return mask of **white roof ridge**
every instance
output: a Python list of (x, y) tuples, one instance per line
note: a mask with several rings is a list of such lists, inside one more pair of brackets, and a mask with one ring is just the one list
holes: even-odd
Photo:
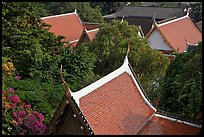
[(63, 16), (74, 14), (77, 14), (74, 12), (70, 12), (72, 13), (67, 13), (63, 14), (53, 15), (45, 17), (40, 18), (42, 19), (45, 19), (50, 18)]
[(160, 24), (157, 24), (158, 28), (159, 27), (175, 22), (181, 20), (185, 18), (189, 18), (188, 13), (187, 15), (174, 19)]
[(88, 34), (90, 32), (99, 30), (99, 28), (94, 29), (90, 30), (85, 29), (85, 30)]
[(126, 63), (123, 63), (123, 65), (117, 69), (110, 73), (98, 80), (91, 84), (76, 92), (71, 92), (71, 94), (75, 100), (78, 105), (79, 105), (79, 99), (84, 96), (88, 94), (89, 93), (90, 93), (103, 85), (115, 78), (121, 74), (126, 71), (127, 67), (126, 68)]
[(70, 44), (76, 42), (80, 40), (78, 39), (70, 41), (69, 42)]
[(105, 84), (122, 74), (122, 73), (127, 72), (131, 77), (138, 90), (140, 94), (144, 100), (145, 103), (152, 109), (156, 112), (157, 111), (147, 99), (142, 91), (142, 89), (141, 89), (139, 84), (135, 78), (135, 77), (132, 72), (129, 66), (128, 56), (126, 55), (123, 63), (121, 67), (120, 67), (114, 71), (110, 73), (98, 80), (91, 84), (76, 92), (71, 92), (71, 94), (75, 100), (79, 107), (79, 99), (84, 96), (88, 94)]

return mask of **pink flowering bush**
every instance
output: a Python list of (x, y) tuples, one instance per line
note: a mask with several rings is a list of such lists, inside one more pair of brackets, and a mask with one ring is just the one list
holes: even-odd
[(44, 117), (41, 113), (35, 112), (37, 111), (32, 110), (30, 105), (25, 103), (26, 102), (21, 102), (21, 101), (17, 95), (15, 95), (14, 90), (13, 88), (9, 88), (8, 90), (2, 90), (2, 134), (13, 135), (41, 135), (44, 131), (46, 127), (43, 123), (44, 119)]

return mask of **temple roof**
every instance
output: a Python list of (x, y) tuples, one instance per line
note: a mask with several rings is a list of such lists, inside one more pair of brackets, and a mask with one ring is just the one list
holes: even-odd
[(202, 41), (202, 35), (195, 25), (191, 20), (187, 14), (186, 16), (185, 16), (168, 21), (160, 24), (156, 24), (152, 30), (147, 35), (148, 38), (154, 30), (155, 29), (157, 29), (165, 40), (167, 41), (167, 43), (174, 51), (183, 52), (185, 51), (187, 47), (186, 44), (187, 42), (192, 44), (195, 45), (200, 41)]
[(74, 47), (76, 43), (76, 41), (79, 41), (79, 39), (84, 29), (83, 25), (77, 13), (75, 12), (72, 13), (70, 13), (58, 15), (50, 16), (42, 18), (42, 19), (46, 24), (50, 24), (51, 26), (50, 30), (49, 31), (54, 33), (57, 37), (58, 36), (60, 35), (65, 36), (65, 41), (67, 42), (69, 41)]
[(60, 35), (65, 36), (64, 42), (69, 42), (72, 46), (76, 46), (79, 45), (79, 42), (84, 30), (87, 30), (89, 32), (88, 35), (90, 40), (92, 41), (97, 31), (95, 30), (99, 28), (99, 25), (95, 23), (86, 23), (84, 24), (81, 20), (75, 9), (75, 12), (71, 13), (64, 14), (45, 17), (42, 18), (42, 19), (46, 24), (50, 24), (51, 26), (50, 30), (49, 31), (54, 33), (57, 37), (58, 36)]
[(155, 18), (160, 20), (169, 18), (174, 17), (180, 17), (185, 15), (187, 13), (181, 8), (169, 8), (153, 7), (147, 7), (131, 6), (127, 6), (113, 14), (104, 16), (104, 18), (108, 18), (123, 17), (140, 17), (145, 18), (143, 17), (149, 18), (153, 18), (151, 17), (155, 16)]
[[(122, 66), (116, 70), (95, 82), (77, 92), (71, 93), (82, 113), (86, 119), (94, 133), (99, 135), (103, 134), (107, 135), (108, 134), (120, 135), (127, 134), (133, 135), (138, 134), (198, 134), (200, 130), (200, 126), (192, 123), (186, 122), (166, 116), (164, 116), (157, 114), (157, 109), (153, 106), (151, 104), (146, 97), (140, 84), (130, 65), (126, 55), (126, 57)], [(172, 126), (180, 128), (169, 129)], [(155, 122), (159, 129), (154, 127)]]

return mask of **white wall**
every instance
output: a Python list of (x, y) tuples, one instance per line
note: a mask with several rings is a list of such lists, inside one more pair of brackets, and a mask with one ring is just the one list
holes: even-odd
[(148, 38), (148, 41), (151, 48), (159, 50), (171, 50), (169, 51), (173, 50), (164, 42), (164, 40), (156, 28), (150, 35)]

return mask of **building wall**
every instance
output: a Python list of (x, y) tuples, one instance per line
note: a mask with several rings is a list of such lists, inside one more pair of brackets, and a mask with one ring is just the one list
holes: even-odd
[(156, 28), (150, 35), (148, 38), (148, 41), (151, 48), (159, 50), (171, 50), (169, 51), (173, 50), (167, 45), (168, 44), (164, 42), (164, 40)]

